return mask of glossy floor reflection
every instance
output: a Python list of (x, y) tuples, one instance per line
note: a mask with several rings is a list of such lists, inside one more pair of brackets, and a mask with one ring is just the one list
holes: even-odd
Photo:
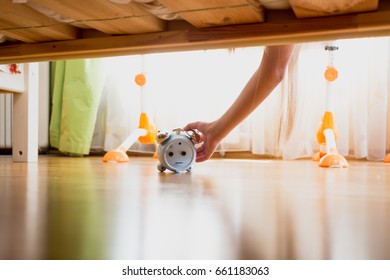
[(192, 173), (175, 174), (171, 172), (159, 173), (156, 168), (157, 161), (150, 158), (132, 158), (128, 164), (103, 163), (99, 157), (72, 158), (65, 157), (41, 156), (38, 163), (21, 164), (12, 162), (11, 157), (0, 157), (0, 259), (390, 259), (390, 165), (379, 162), (355, 161), (346, 169), (321, 169), (313, 161), (243, 160), (212, 160), (196, 165)]

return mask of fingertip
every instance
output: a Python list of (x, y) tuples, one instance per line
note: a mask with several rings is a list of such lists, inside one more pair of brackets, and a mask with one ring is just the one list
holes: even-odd
[(192, 129), (192, 124), (188, 124), (182, 128), (184, 129), (183, 130), (187, 131)]

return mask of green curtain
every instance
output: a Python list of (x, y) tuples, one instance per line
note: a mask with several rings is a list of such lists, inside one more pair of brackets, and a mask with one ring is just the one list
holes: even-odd
[(52, 106), (50, 126), (50, 145), (63, 153), (73, 155), (84, 155), (89, 154), (96, 118), (99, 102), (103, 89), (106, 75), (104, 59), (85, 59), (81, 60), (77, 60), (59, 61), (52, 64)]

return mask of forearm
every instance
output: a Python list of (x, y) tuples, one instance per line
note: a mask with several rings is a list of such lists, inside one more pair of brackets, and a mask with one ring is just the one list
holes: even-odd
[(274, 46), (265, 48), (261, 64), (246, 85), (238, 97), (229, 109), (218, 120), (213, 123), (213, 131), (214, 137), (220, 141), (232, 130), (255, 110), (266, 98), (280, 82), (283, 79), (286, 68), (294, 46)]

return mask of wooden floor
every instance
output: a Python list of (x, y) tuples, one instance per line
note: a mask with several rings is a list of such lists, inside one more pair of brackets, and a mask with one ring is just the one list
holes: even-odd
[(192, 173), (175, 174), (171, 172), (159, 173), (156, 168), (157, 160), (150, 158), (132, 157), (128, 164), (103, 163), (100, 157), (77, 158), (54, 156), (40, 156), (38, 163), (13, 163), (11, 157), (3, 155), (0, 159), (0, 259), (390, 259), (390, 165), (380, 162), (352, 161), (348, 169), (322, 169), (310, 160), (285, 161), (277, 160), (223, 160), (217, 159), (195, 165)]

